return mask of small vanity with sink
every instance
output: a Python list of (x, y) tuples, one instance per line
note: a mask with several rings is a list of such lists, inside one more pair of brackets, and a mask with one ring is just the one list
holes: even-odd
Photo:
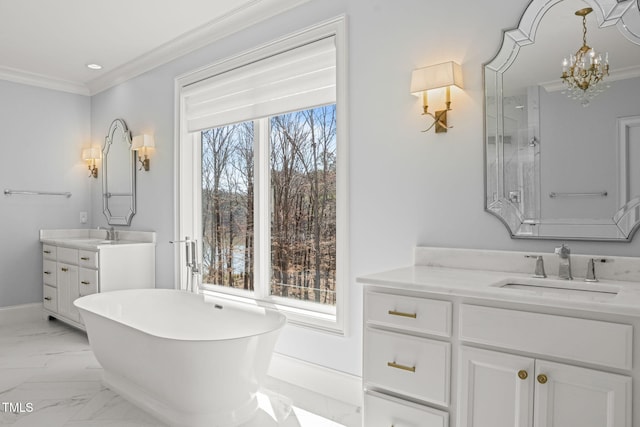
[[(368, 427), (407, 425), (423, 427), (527, 427), (532, 426), (629, 427), (640, 424), (640, 392), (640, 383), (640, 258), (608, 257), (606, 263), (596, 263), (595, 272), (599, 282), (585, 281), (592, 256), (570, 255), (573, 280), (558, 279), (562, 261), (558, 253), (532, 254), (517, 252), (418, 247), (415, 251), (415, 266), (360, 277), (358, 281), (364, 284), (363, 354), (364, 424)], [(534, 278), (538, 256), (545, 265), (547, 277)]]
[(40, 230), (40, 240), (42, 244), (43, 264), (43, 305), (45, 314), (84, 330), (83, 323), (73, 302), (78, 297), (94, 293), (125, 289), (142, 288), (155, 288), (155, 247), (156, 237), (154, 232), (129, 231), (106, 229), (67, 229), (63, 230)]

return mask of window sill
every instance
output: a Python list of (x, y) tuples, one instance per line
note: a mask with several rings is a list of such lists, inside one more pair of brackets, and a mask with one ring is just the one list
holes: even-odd
[(236, 295), (205, 288), (200, 291), (206, 299), (210, 298), (215, 299), (224, 299), (249, 305), (262, 307), (275, 310), (285, 315), (289, 324), (308, 328), (338, 335), (345, 335), (345, 331), (338, 320), (335, 307), (323, 307), (327, 312), (323, 312), (302, 307), (296, 307), (283, 303), (284, 298), (272, 298), (261, 300), (250, 297), (240, 295)]

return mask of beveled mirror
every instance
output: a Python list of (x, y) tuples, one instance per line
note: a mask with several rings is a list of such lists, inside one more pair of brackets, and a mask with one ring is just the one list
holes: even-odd
[[(531, 238), (630, 241), (640, 224), (640, 11), (636, 0), (533, 0), (526, 9), (517, 28), (505, 32), (499, 53), (484, 66), (485, 102), (485, 209), (503, 221), (512, 238)], [(609, 69), (599, 86), (571, 93), (561, 76), (584, 43), (601, 54), (600, 65), (608, 57)], [(575, 13), (586, 8), (593, 9), (582, 20), (585, 12)], [(587, 59), (590, 63), (598, 64), (598, 59)]]
[(131, 136), (124, 121), (116, 118), (111, 124), (105, 139), (103, 150), (103, 195), (103, 211), (108, 223), (112, 225), (130, 225), (132, 218), (136, 211), (136, 183), (135, 152), (131, 150)]

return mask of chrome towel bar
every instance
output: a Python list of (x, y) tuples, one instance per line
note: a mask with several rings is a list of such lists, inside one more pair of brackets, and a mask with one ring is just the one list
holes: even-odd
[(3, 194), (7, 196), (14, 195), (35, 195), (60, 196), (64, 196), (70, 198), (72, 194), (71, 192), (51, 192), (35, 191), (19, 190), (15, 190), (5, 189)]

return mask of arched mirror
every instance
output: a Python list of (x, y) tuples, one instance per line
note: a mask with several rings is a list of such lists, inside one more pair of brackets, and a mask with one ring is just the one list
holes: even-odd
[(135, 152), (131, 150), (131, 137), (124, 120), (116, 119), (111, 124), (105, 139), (103, 150), (103, 211), (109, 225), (130, 225), (132, 218), (136, 211), (136, 183)]
[[(504, 32), (503, 42), (497, 56), (484, 66), (485, 100), (485, 209), (502, 220), (513, 238), (569, 239), (630, 241), (640, 224), (640, 11), (636, 0), (533, 0), (523, 14), (518, 27)], [(594, 50), (585, 49), (586, 78), (571, 79), (571, 71), (577, 71), (581, 62), (574, 57), (584, 44)], [(568, 83), (578, 86), (573, 92)]]

